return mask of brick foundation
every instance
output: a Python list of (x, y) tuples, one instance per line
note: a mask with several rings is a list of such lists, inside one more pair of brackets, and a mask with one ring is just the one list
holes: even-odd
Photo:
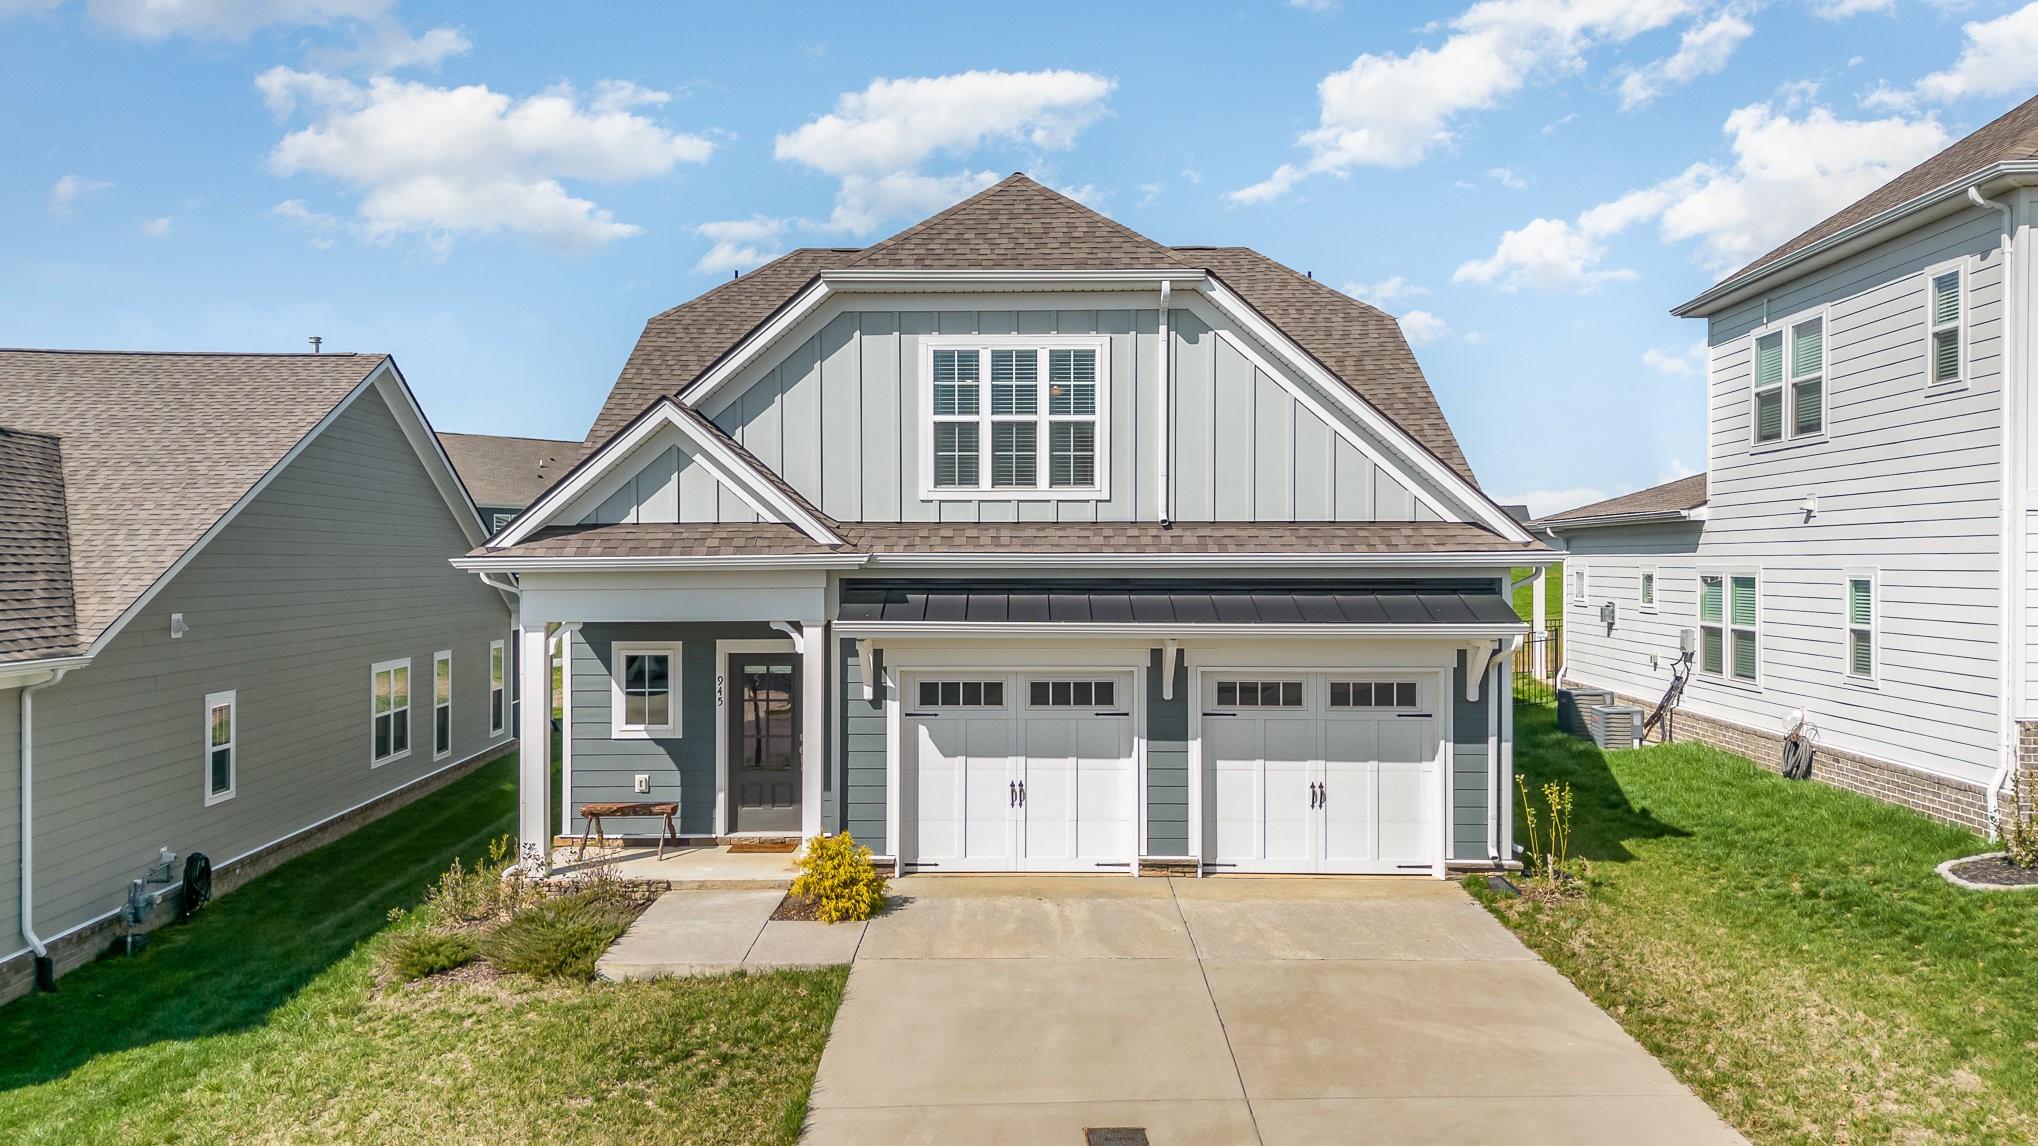
[[(341, 838), (359, 828), (446, 787), (486, 765), (513, 753), (516, 745), (512, 741), (383, 796), (348, 813), (302, 831), (278, 843), (213, 870), (213, 897), (224, 895), (294, 858)], [(128, 928), (118, 914), (46, 943), (59, 977), (98, 958), (123, 937)], [(34, 955), (24, 954), (0, 964), (0, 1004), (26, 994), (34, 988)], [(177, 919), (177, 900), (168, 896), (138, 930), (151, 931)]]
[[(1963, 827), (1984, 835), (1989, 833), (1984, 786), (1939, 776), (1918, 769), (1818, 745), (1813, 762), (1812, 777), (1833, 786), (1916, 811), (1934, 820)], [(1672, 715), (1675, 736), (1679, 741), (1694, 740), (1743, 757), (1780, 774), (1783, 734), (1759, 730), (1678, 708)], [(2021, 725), (2020, 754), (2028, 761), (2038, 761), (2038, 721)], [(1653, 711), (1656, 701), (1616, 693), (1617, 703), (1640, 706), (1644, 712)], [(1661, 726), (1650, 733), (1649, 743), (1660, 742)], [(1570, 681), (1566, 686), (1593, 687), (1584, 682)]]

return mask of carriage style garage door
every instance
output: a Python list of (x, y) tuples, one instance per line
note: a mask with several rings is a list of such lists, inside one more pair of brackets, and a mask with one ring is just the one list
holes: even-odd
[(1137, 840), (1131, 673), (1085, 670), (1066, 672), (904, 674), (900, 812), (902, 863), (935, 870), (1100, 872), (1129, 870)]
[(1201, 679), (1205, 855), (1215, 870), (1279, 872), (1402, 872), (1430, 869), (1438, 848), (1439, 782), (1434, 678), (1308, 673), (1206, 671)]

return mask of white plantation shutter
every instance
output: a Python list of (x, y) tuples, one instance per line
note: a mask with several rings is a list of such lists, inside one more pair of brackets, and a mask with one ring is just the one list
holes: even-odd
[(1931, 327), (1931, 381), (1938, 382), (1957, 380), (1961, 375), (1960, 321), (1961, 315), (1961, 275), (1955, 270), (1936, 276), (1931, 283), (1929, 319)]
[(1778, 332), (1758, 338), (1755, 347), (1754, 437), (1758, 443), (1779, 440), (1783, 431), (1782, 388), (1783, 366), (1783, 334)]

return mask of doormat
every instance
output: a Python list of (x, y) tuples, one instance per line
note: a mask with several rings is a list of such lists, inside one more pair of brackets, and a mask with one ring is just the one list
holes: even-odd
[(785, 854), (795, 852), (800, 844), (797, 838), (771, 838), (769, 839), (744, 839), (731, 842), (729, 849), (730, 854)]

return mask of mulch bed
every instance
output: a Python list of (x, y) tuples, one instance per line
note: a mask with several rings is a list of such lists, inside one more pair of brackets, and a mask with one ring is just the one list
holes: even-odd
[(2038, 867), (2021, 867), (2010, 863), (2000, 855), (1975, 858), (1952, 865), (1947, 870), (1949, 874), (1973, 883), (1985, 884), (1996, 887), (2027, 887), (2038, 888)]
[(797, 896), (787, 893), (769, 918), (773, 921), (814, 921), (818, 919), (816, 912), (819, 898), (811, 896)]

